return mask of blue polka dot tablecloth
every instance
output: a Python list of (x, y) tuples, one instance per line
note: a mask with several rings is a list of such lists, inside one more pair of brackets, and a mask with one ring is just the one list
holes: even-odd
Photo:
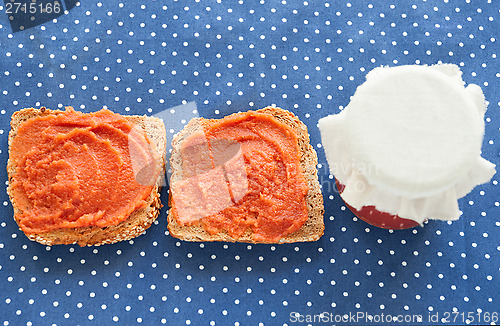
[[(500, 324), (500, 219), (498, 175), (460, 200), (462, 219), (452, 222), (431, 221), (423, 227), (393, 232), (373, 227), (354, 217), (334, 190), (317, 127), (318, 119), (345, 107), (369, 70), (382, 65), (453, 63), (460, 66), (466, 83), (480, 84), (489, 103), (482, 156), (499, 165), (500, 139), (500, 66), (499, 62), (500, 2), (495, 0), (411, 0), (389, 1), (351, 0), (310, 1), (272, 0), (250, 1), (63, 1), (59, 3), (38, 0), (33, 12), (28, 1), (6, 0), (0, 5), (0, 158), (4, 168), (8, 158), (8, 134), (11, 113), (26, 107), (62, 108), (69, 105), (88, 113), (105, 107), (122, 114), (164, 114), (168, 135), (177, 133), (182, 122), (173, 107), (194, 104), (199, 116), (217, 118), (234, 112), (274, 105), (293, 111), (309, 128), (312, 143), (319, 155), (319, 177), (325, 201), (325, 234), (318, 242), (277, 245), (252, 245), (241, 243), (193, 243), (180, 241), (167, 234), (165, 206), (155, 224), (143, 235), (131, 241), (97, 247), (59, 246), (48, 247), (29, 241), (13, 221), (13, 209), (5, 191), (0, 193), (0, 324), (9, 325), (333, 325)], [(7, 187), (7, 173), (3, 167), (0, 178)], [(162, 190), (163, 203), (167, 205), (167, 187)]]

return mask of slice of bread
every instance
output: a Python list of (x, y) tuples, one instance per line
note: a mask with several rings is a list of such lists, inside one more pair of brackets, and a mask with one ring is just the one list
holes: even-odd
[[(278, 120), (294, 129), (297, 134), (300, 153), (300, 162), (301, 168), (309, 189), (306, 199), (308, 211), (308, 218), (299, 230), (280, 239), (278, 243), (286, 243), (316, 241), (324, 234), (324, 225), (323, 216), (324, 212), (323, 199), (318, 179), (317, 170), (317, 156), (315, 150), (310, 144), (309, 137), (306, 125), (299, 120), (297, 116), (290, 112), (279, 108), (271, 107), (267, 107), (256, 111), (271, 115)], [(252, 237), (252, 232), (249, 228), (242, 236), (237, 239), (232, 238), (226, 231), (222, 231), (216, 234), (211, 234), (200, 224), (185, 226), (179, 224), (173, 215), (171, 208), (168, 215), (168, 229), (171, 235), (180, 239), (188, 241), (217, 241), (240, 242), (257, 243)], [(170, 182), (171, 183), (182, 179), (182, 161), (180, 151), (182, 142), (190, 135), (198, 130), (211, 121), (203, 118), (195, 118), (190, 121), (181, 132), (176, 135), (172, 142), (172, 151), (170, 161), (170, 167), (172, 171)], [(170, 191), (169, 203), (171, 207), (172, 200)]]
[[(142, 234), (156, 219), (162, 206), (160, 199), (160, 190), (163, 180), (163, 173), (160, 174), (147, 200), (146, 206), (131, 213), (129, 217), (124, 221), (118, 224), (102, 228), (95, 226), (72, 228), (64, 228), (41, 233), (27, 234), (29, 239), (45, 245), (68, 244), (72, 244), (76, 243), (81, 246), (87, 246), (109, 244), (134, 238)], [(166, 135), (164, 123), (161, 119), (153, 117), (143, 116), (123, 116), (129, 121), (143, 129), (148, 136), (151, 142), (153, 151), (156, 151), (156, 156), (162, 158), (163, 162), (166, 155)], [(9, 150), (13, 140), (16, 136), (18, 127), (25, 121), (35, 117), (60, 114), (65, 111), (58, 110), (27, 108), (16, 112), (12, 115), (11, 122), (11, 130), (9, 134)], [(16, 165), (10, 158), (7, 167), (9, 182), (8, 193), (14, 208), (14, 219), (18, 222), (17, 216), (22, 213), (13, 200), (10, 185), (16, 176)]]

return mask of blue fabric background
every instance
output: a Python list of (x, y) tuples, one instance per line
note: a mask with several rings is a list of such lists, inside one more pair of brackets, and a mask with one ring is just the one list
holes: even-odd
[[(423, 315), (422, 324), (463, 324), (469, 312), (475, 317), (473, 324), (486, 324), (489, 313), (500, 312), (500, 231), (498, 177), (478, 187), (459, 202), (464, 216), (454, 223), (431, 221), (422, 228), (393, 232), (369, 226), (347, 210), (333, 187), (316, 125), (319, 118), (343, 108), (370, 69), (383, 65), (454, 63), (462, 67), (464, 81), (481, 85), (489, 104), (482, 155), (498, 165), (500, 148), (500, 67), (498, 59), (500, 24), (500, 2), (487, 0), (429, 1), (422, 0), (384, 1), (193, 1), (87, 1), (76, 6), (55, 20), (19, 32), (19, 21), (10, 21), (3, 5), (0, 11), (0, 160), (5, 167), (8, 156), (7, 140), (11, 113), (27, 106), (61, 108), (69, 104), (87, 113), (105, 107), (123, 114), (157, 114), (175, 106), (195, 101), (202, 117), (220, 117), (233, 112), (256, 109), (273, 104), (295, 112), (307, 125), (320, 162), (319, 171), (325, 202), (325, 235), (317, 242), (271, 246), (224, 243), (192, 243), (179, 241), (167, 234), (165, 206), (155, 226), (133, 241), (93, 248), (73, 246), (46, 247), (30, 241), (18, 230), (6, 191), (0, 192), (0, 321), (5, 325), (145, 324), (192, 325), (281, 325), (338, 324), (334, 322), (299, 323), (290, 318), (290, 313), (346, 315), (359, 313), (375, 315)], [(7, 181), (6, 169), (0, 169), (0, 180)], [(378, 324), (361, 318), (356, 324)], [(441, 319), (453, 311), (462, 315)], [(162, 193), (163, 204), (168, 201), (165, 188)], [(438, 313), (438, 323), (428, 318)]]

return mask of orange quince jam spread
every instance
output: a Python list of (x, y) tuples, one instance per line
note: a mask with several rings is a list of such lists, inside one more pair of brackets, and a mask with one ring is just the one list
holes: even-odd
[[(11, 145), (9, 159), (17, 166), (10, 190), (14, 202), (21, 212), (18, 216), (19, 225), (25, 233), (40, 233), (56, 229), (95, 226), (102, 227), (118, 224), (127, 219), (133, 211), (144, 206), (147, 198), (152, 190), (152, 185), (142, 185), (137, 182), (132, 163), (130, 152), (131, 145), (135, 148), (134, 155), (144, 155), (138, 160), (147, 160), (149, 140), (145, 132), (132, 132), (134, 125), (122, 116), (105, 109), (89, 114), (74, 111), (72, 107), (67, 107), (66, 111), (55, 114), (43, 115), (28, 119), (20, 125)], [(138, 148), (145, 149), (138, 152)]]
[(182, 142), (180, 150), (182, 161), (182, 177), (171, 184), (173, 213), (178, 223), (182, 225), (201, 223), (209, 233), (214, 234), (224, 230), (236, 240), (250, 228), (253, 240), (261, 242), (276, 242), (283, 237), (300, 229), (308, 217), (306, 198), (308, 187), (300, 166), (300, 151), (296, 132), (289, 126), (279, 121), (270, 114), (249, 111), (231, 115), (219, 120), (204, 120), (204, 129), (193, 133)]

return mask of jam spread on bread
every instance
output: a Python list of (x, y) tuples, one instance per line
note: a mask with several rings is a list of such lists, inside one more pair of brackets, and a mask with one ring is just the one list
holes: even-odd
[(194, 225), (200, 223), (211, 235), (225, 230), (235, 241), (243, 234), (250, 231), (254, 240), (264, 242), (273, 242), (300, 229), (308, 217), (306, 198), (309, 189), (300, 164), (300, 151), (296, 132), (290, 127), (268, 114), (250, 111), (231, 115), (219, 120), (205, 120), (202, 129), (192, 133), (182, 142), (180, 150), (182, 159), (182, 177), (171, 183), (173, 214), (180, 225)]
[(58, 229), (94, 226), (103, 227), (119, 224), (128, 218), (133, 211), (144, 206), (153, 186), (145, 182), (139, 182), (137, 178), (138, 171), (134, 168), (134, 162), (153, 162), (154, 158), (149, 150), (150, 142), (147, 135), (122, 116), (105, 109), (87, 114), (75, 111), (69, 106), (64, 112), (31, 118), (22, 123), (10, 147), (10, 157), (17, 165), (15, 176), (12, 180), (11, 189), (16, 206), (22, 211), (19, 215), (19, 224), (24, 233), (38, 233)]

